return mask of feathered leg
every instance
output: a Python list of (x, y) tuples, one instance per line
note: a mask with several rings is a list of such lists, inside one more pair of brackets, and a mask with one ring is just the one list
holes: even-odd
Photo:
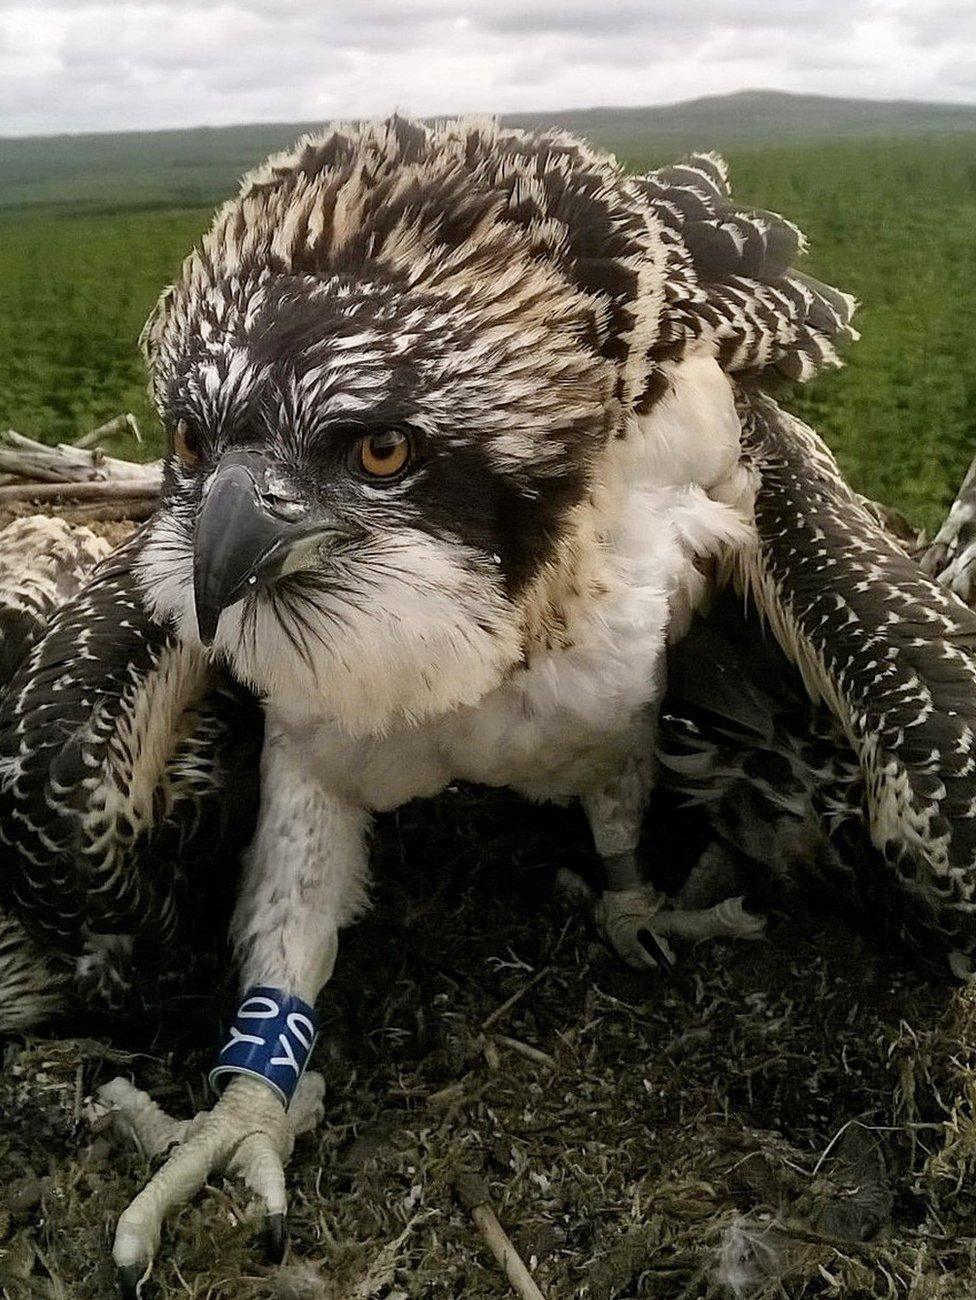
[[(305, 765), (301, 738), (270, 722), (262, 760), (261, 812), (255, 839), (248, 851), (232, 931), (238, 958), (242, 991), (251, 990), (241, 1008), (253, 1004), (248, 1021), (233, 1029), (219, 1060), (228, 1054), (231, 1081), (213, 1109), (189, 1125), (169, 1159), (119, 1219), (113, 1251), (125, 1295), (135, 1296), (150, 1270), (165, 1216), (200, 1189), (213, 1170), (240, 1175), (265, 1204), (271, 1256), (280, 1260), (285, 1244), (285, 1165), (296, 1134), (321, 1117), (322, 1082), (319, 1076), (302, 1075), (294, 1055), (294, 1017), (275, 1020), (270, 1039), (262, 1038), (262, 1014), (273, 1017), (283, 1003), (305, 1008), (298, 1016), (312, 1035), (311, 1010), (320, 990), (331, 975), (338, 949), (338, 931), (361, 911), (365, 902), (367, 814), (361, 809), (327, 795)], [(234, 1061), (244, 1039), (257, 1046), (275, 1042), (279, 1055), (270, 1062), (298, 1087), (287, 1110), (287, 1094), (277, 1095), (268, 1081), (274, 1071), (242, 1073)]]
[(746, 615), (739, 599), (728, 591), (716, 601), (707, 618), (697, 618), (686, 639), (671, 651), (671, 681), (660, 733), (661, 789), (676, 803), (671, 836), (690, 841), (703, 820), (707, 824), (706, 844), (679, 893), (678, 906), (702, 905), (735, 891), (763, 901), (764, 908), (788, 906), (800, 888), (864, 908), (872, 861), (881, 863), (866, 831), (863, 778), (855, 755), (842, 730), (825, 709), (809, 703), (799, 675), (783, 662), (778, 648), (756, 619)]
[(593, 914), (598, 931), (623, 960), (635, 969), (670, 968), (676, 960), (668, 938), (694, 943), (719, 938), (753, 940), (763, 936), (766, 918), (745, 912), (741, 897), (727, 898), (705, 909), (683, 908), (648, 881), (637, 851), (654, 774), (648, 752), (636, 755), (613, 782), (590, 792), (583, 804), (605, 872), (604, 889), (594, 901)]

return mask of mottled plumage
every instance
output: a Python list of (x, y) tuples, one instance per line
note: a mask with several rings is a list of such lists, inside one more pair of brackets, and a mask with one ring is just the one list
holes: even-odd
[[(654, 846), (655, 825), (643, 822), (660, 752), (673, 779), (684, 761), (692, 795), (730, 809), (737, 790), (782, 803), (804, 827), (846, 821), (877, 848), (872, 871), (927, 918), (912, 933), (966, 950), (976, 769), (970, 754), (975, 616), (921, 573), (842, 481), (826, 447), (760, 390), (837, 363), (836, 346), (853, 338), (851, 299), (794, 269), (803, 239), (789, 221), (733, 202), (722, 161), (708, 154), (639, 178), (565, 134), (528, 135), (469, 120), (431, 128), (397, 118), (310, 137), (249, 175), (160, 301), (143, 335), (155, 400), (170, 437), (160, 507), (151, 521), (61, 610), (0, 701), (0, 819), (12, 859), (3, 895), (52, 960), (102, 996), (127, 983), (132, 960), (169, 943), (182, 907), (212, 873), (214, 839), (234, 857), (225, 808), (260, 750), (260, 805), (245, 854), (230, 933), (242, 989), (266, 986), (311, 1005), (337, 961), (339, 931), (367, 905), (369, 817), (465, 779), (583, 805), (608, 880), (595, 917), (622, 957), (639, 966), (670, 959), (665, 935), (755, 937), (760, 927), (735, 904), (694, 913), (671, 910), (643, 881), (637, 843)], [(677, 690), (659, 742), (666, 659), (721, 581), (734, 576), (826, 708), (789, 743), (700, 700), (685, 717)], [(284, 1125), (261, 1082), (240, 1076), (121, 1218), (114, 1253), (130, 1291), (151, 1263), (164, 1213), (215, 1167), (234, 1167), (243, 1142), (254, 1148), (250, 1179), (275, 1216), (283, 1214)], [(861, 872), (829, 830), (827, 847), (806, 835), (826, 871)], [(708, 765), (732, 745), (734, 781)], [(803, 845), (787, 818), (769, 843)], [(715, 741), (700, 731), (707, 715), (720, 719)]]
[(15, 519), (0, 531), (0, 690), (8, 683), (28, 647), (38, 639), (53, 613), (82, 586), (97, 562), (109, 553), (109, 544), (86, 527), (71, 528), (64, 520), (38, 516)]
[[(213, 872), (233, 880), (226, 867), (252, 830), (260, 722), (250, 701), (198, 654), (180, 647), (169, 631), (149, 621), (131, 567), (142, 538), (137, 533), (90, 574), (93, 561), (109, 549), (84, 528), (73, 535), (63, 521), (33, 519), (0, 532), (1, 583), (17, 583), (19, 568), (6, 569), (8, 555), (20, 566), (16, 551), (4, 543), (37, 537), (50, 524), (61, 545), (46, 552), (53, 616), (44, 638), (18, 636), (10, 651), (23, 660), (4, 697), (0, 757), (4, 794), (0, 839), (6, 857), (0, 894), (51, 958), (71, 965), (84, 1001), (111, 1007), (133, 995), (132, 962), (144, 972), (134, 981), (141, 997), (148, 995), (146, 972), (171, 959), (180, 911), (186, 925), (200, 919), (196, 907), (176, 906), (181, 893), (213, 895)], [(58, 608), (57, 594), (79, 590)], [(26, 592), (45, 571), (38, 564)], [(186, 870), (200, 873), (188, 886)]]
[[(667, 707), (674, 723), (660, 742), (671, 785), (717, 814), (723, 837), (794, 885), (819, 880), (934, 965), (947, 959), (956, 975), (969, 974), (976, 940), (973, 895), (976, 884), (976, 614), (922, 569), (891, 533), (879, 525), (879, 509), (857, 497), (842, 480), (832, 455), (814, 432), (764, 398), (752, 398), (743, 411), (743, 448), (758, 478), (755, 506), (759, 546), (741, 551), (732, 562), (737, 584), (744, 588), (802, 678), (809, 699), (826, 707), (798, 707), (797, 694), (768, 687), (770, 668), (746, 662), (754, 700), (747, 727), (722, 682), (731, 655), (702, 653), (694, 638), (673, 652), (681, 667)], [(775, 753), (800, 777), (770, 802), (768, 787), (748, 769)], [(700, 748), (701, 726), (685, 728), (709, 697), (713, 718)], [(753, 644), (762, 629), (753, 622), (737, 634)]]

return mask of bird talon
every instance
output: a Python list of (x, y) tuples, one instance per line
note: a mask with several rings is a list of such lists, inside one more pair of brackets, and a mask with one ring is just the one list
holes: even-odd
[(594, 906), (594, 917), (599, 933), (625, 963), (638, 970), (659, 969), (670, 971), (676, 964), (676, 958), (668, 943), (658, 931), (655, 921), (664, 897), (648, 886), (629, 889), (604, 891)]
[(144, 1287), (149, 1278), (152, 1266), (151, 1262), (143, 1266), (137, 1263), (121, 1266), (117, 1271), (118, 1289), (121, 1300), (142, 1300), (144, 1293)]
[(665, 936), (674, 937), (693, 943), (719, 938), (750, 941), (764, 937), (766, 922), (765, 917), (745, 911), (741, 897), (728, 898), (712, 907), (698, 910), (663, 908), (664, 896), (647, 886), (634, 889), (604, 892), (595, 906), (594, 917), (601, 935), (627, 964), (637, 969), (657, 968), (670, 973), (676, 966), (676, 958)]
[(272, 1213), (267, 1218), (265, 1226), (265, 1252), (268, 1263), (274, 1265), (279, 1265), (283, 1262), (288, 1243), (287, 1219), (285, 1213)]
[(639, 928), (636, 934), (637, 940), (659, 967), (666, 972), (672, 971), (677, 964), (673, 952), (663, 939), (647, 928)]
[[(164, 1163), (118, 1218), (113, 1253), (118, 1269), (119, 1288), (124, 1300), (138, 1300), (148, 1279), (165, 1217), (201, 1189), (213, 1171), (240, 1178), (263, 1203), (266, 1215), (265, 1241), (269, 1261), (280, 1264), (287, 1247), (286, 1201), (284, 1168), (297, 1136), (321, 1119), (324, 1084), (320, 1076), (310, 1072), (301, 1079), (287, 1113), (278, 1098), (262, 1082), (242, 1076), (233, 1078), (213, 1108), (179, 1127), (180, 1139)], [(111, 1104), (146, 1156), (167, 1148), (175, 1124), (148, 1096), (123, 1080), (115, 1080), (101, 1091), (105, 1103)]]
[(661, 932), (678, 937), (692, 944), (715, 939), (731, 939), (743, 941), (753, 941), (764, 937), (767, 919), (763, 915), (746, 911), (742, 896), (735, 896), (721, 901), (711, 907), (700, 909), (675, 909), (662, 912), (657, 920), (657, 927)]

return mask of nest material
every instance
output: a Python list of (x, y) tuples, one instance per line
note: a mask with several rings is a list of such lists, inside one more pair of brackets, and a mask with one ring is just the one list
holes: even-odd
[(95, 522), (136, 521), (147, 518), (156, 504), (161, 480), (161, 461), (142, 463), (107, 455), (101, 443), (126, 436), (142, 441), (134, 416), (126, 414), (114, 418), (71, 444), (61, 444), (52, 447), (11, 430), (0, 431), (0, 512), (33, 513), (40, 508), (65, 514), (72, 522), (85, 523)]
[[(505, 1295), (505, 1282), (454, 1188), (461, 1170), (479, 1170), (500, 1219), (545, 1296), (694, 1298), (723, 1296), (964, 1297), (976, 1287), (976, 1092), (972, 1080), (976, 993), (928, 986), (840, 925), (817, 932), (779, 922), (759, 946), (712, 945), (685, 952), (675, 982), (626, 972), (593, 939), (585, 921), (552, 887), (558, 868), (588, 866), (581, 824), (571, 812), (525, 808), (510, 796), (458, 790), (382, 819), (378, 845), (376, 906), (368, 919), (345, 936), (315, 1062), (327, 1079), (326, 1124), (295, 1151), (290, 1173), (293, 1250), (283, 1271), (262, 1268), (254, 1212), (240, 1188), (214, 1182), (166, 1232), (158, 1270), (161, 1294), (253, 1298), (463, 1297), (478, 1300)], [(85, 1097), (122, 1069), (171, 1109), (188, 1113), (206, 1103), (205, 1075), (214, 1032), (210, 998), (194, 987), (152, 1021), (114, 1027), (114, 1048), (102, 1037), (11, 1044), (0, 1086), (0, 1284), (10, 1297), (106, 1298), (114, 1294), (109, 1257), (110, 1225), (147, 1174), (139, 1158), (85, 1123)]]

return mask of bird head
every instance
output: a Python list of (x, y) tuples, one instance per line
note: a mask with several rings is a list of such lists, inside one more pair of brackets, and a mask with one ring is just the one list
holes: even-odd
[[(372, 218), (372, 237), (315, 247), (308, 230), (317, 206), (339, 201), (299, 191), (228, 205), (177, 285), (165, 293), (145, 335), (156, 400), (169, 437), (161, 504), (143, 549), (139, 572), (154, 614), (174, 622), (182, 638), (208, 647), (258, 692), (332, 715), (351, 732), (370, 733), (476, 701), (524, 659), (526, 628), (574, 536), (573, 520), (591, 489), (595, 462), (613, 427), (613, 368), (593, 345), (594, 305), (556, 267), (535, 256), (518, 228), (493, 217), (491, 201), (469, 219), (470, 235), (449, 245), (439, 234), (453, 213), (441, 192), (436, 224), (413, 223), (395, 238)], [(283, 229), (296, 222), (304, 233), (282, 254)]]

